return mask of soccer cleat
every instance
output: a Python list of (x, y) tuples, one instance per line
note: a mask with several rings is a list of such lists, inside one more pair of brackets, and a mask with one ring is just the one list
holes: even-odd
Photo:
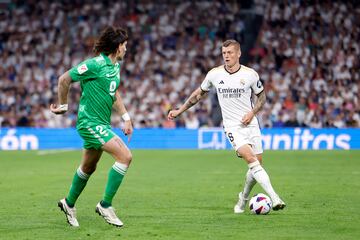
[(72, 208), (67, 205), (65, 198), (63, 199), (61, 199), (58, 203), (58, 207), (65, 213), (67, 220), (67, 221), (71, 226), (75, 227), (79, 227), (79, 224), (76, 218), (76, 208), (74, 207)]
[(272, 199), (272, 209), (275, 211), (284, 209), (286, 206), (285, 202), (283, 201), (278, 197), (274, 199)]
[(123, 222), (117, 217), (115, 213), (115, 209), (112, 207), (105, 208), (101, 206), (100, 201), (96, 206), (95, 212), (97, 213), (104, 218), (106, 222), (117, 227), (121, 227), (123, 226)]
[(243, 197), (243, 193), (241, 191), (239, 194), (239, 199), (237, 203), (234, 207), (234, 213), (243, 213), (245, 210), (246, 204), (249, 199), (247, 199)]

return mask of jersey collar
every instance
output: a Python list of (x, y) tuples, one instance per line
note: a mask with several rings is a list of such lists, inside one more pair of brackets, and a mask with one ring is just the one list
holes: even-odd
[(226, 72), (230, 74), (230, 75), (233, 74), (237, 73), (241, 68), (241, 63), (239, 67), (235, 72), (231, 73), (226, 69), (225, 65), (223, 65)]
[(104, 58), (107, 65), (114, 65), (108, 56), (103, 53), (100, 53), (100, 55)]

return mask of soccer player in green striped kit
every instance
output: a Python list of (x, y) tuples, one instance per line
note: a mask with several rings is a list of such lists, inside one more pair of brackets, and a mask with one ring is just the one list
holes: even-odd
[(96, 168), (97, 163), (104, 151), (108, 153), (115, 159), (115, 163), (110, 169), (103, 199), (96, 206), (96, 212), (104, 218), (108, 223), (118, 227), (124, 226), (122, 222), (117, 216), (112, 205), (112, 200), (118, 189), (122, 181), (132, 159), (132, 154), (126, 145), (112, 130), (110, 124), (110, 119), (113, 106), (121, 116), (125, 122), (123, 131), (130, 141), (131, 136), (133, 129), (130, 117), (124, 105), (118, 90), (120, 79), (120, 64), (117, 62), (122, 60), (126, 52), (126, 48), (128, 37), (127, 32), (121, 28), (107, 27), (102, 33), (96, 42), (94, 47), (94, 51), (97, 56), (86, 60), (63, 74), (59, 79), (58, 86), (58, 104), (51, 104), (50, 109), (54, 114), (64, 114), (68, 109), (67, 98), (70, 86), (74, 82), (80, 82), (82, 92), (80, 102), (78, 109), (77, 130), (79, 134), (84, 140), (84, 149), (82, 161), (74, 176), (68, 195), (59, 201), (58, 205), (65, 214), (68, 222), (71, 226), (78, 227), (79, 224), (76, 218), (76, 212), (75, 205), (76, 201), (86, 185), (89, 178)]

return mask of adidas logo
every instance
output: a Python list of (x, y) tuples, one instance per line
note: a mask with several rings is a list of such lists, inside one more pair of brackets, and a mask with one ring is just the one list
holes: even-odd
[(224, 81), (222, 80), (218, 83), (220, 84), (224, 84)]

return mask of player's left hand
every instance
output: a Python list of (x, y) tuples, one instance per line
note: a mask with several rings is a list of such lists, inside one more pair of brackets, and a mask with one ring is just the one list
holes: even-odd
[(50, 107), (51, 112), (55, 113), (56, 114), (64, 114), (68, 109), (68, 104), (51, 104)]
[(244, 115), (241, 121), (241, 123), (245, 125), (246, 126), (251, 122), (254, 116), (254, 114), (251, 110), (250, 112)]
[(127, 120), (129, 121), (125, 121), (125, 124), (123, 129), (122, 130), (124, 133), (128, 138), (128, 142), (132, 141), (131, 140), (132, 135), (133, 131), (133, 128), (131, 120)]

